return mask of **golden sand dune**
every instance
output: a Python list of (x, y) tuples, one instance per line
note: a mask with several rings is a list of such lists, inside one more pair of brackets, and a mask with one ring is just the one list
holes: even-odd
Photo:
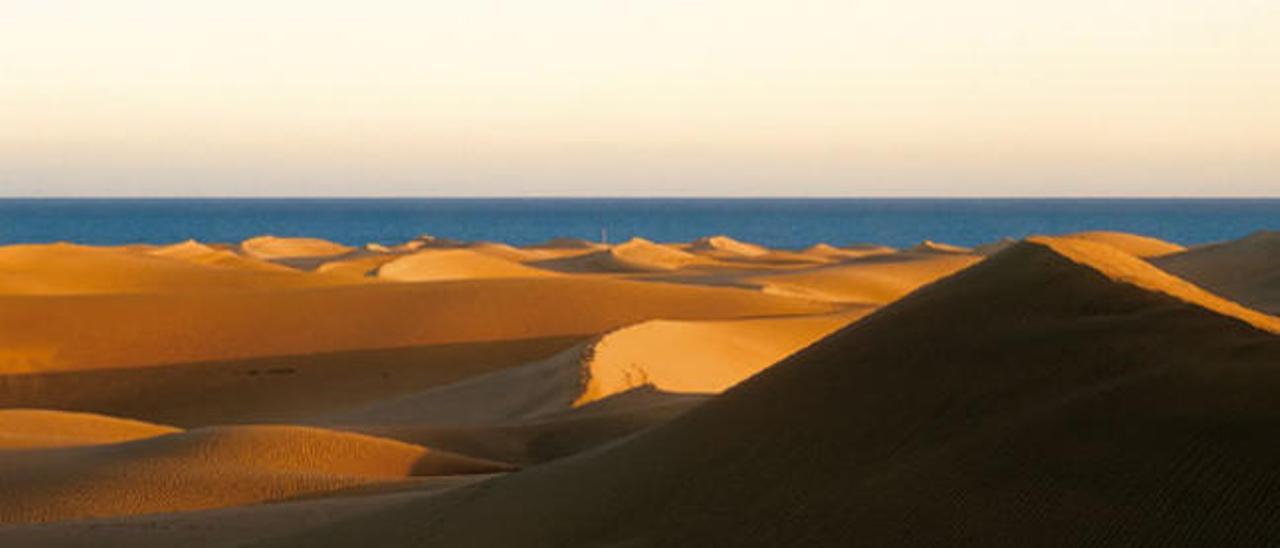
[(925, 240), (910, 248), (909, 251), (920, 253), (949, 254), (970, 254), (974, 252), (970, 248), (928, 240)]
[(411, 476), (487, 473), (509, 469), (505, 465), (391, 440), (358, 434), (292, 426), (237, 426), (200, 429), (118, 444), (68, 448), (0, 451), (0, 523), (53, 521), (62, 519), (221, 507), (274, 500), (375, 482), (393, 481)]
[(178, 432), (176, 428), (138, 421), (95, 414), (37, 409), (12, 409), (0, 409), (0, 450), (20, 448), (46, 448), (113, 443), (151, 437)]
[(376, 277), (387, 280), (413, 282), (497, 278), (522, 278), (554, 276), (556, 273), (526, 266), (518, 262), (470, 249), (428, 249), (404, 256), (382, 264), (376, 271)]
[(801, 252), (812, 256), (834, 260), (844, 260), (896, 253), (896, 249), (890, 247), (871, 244), (862, 244), (850, 246), (838, 247), (825, 243), (819, 243), (805, 249)]
[(218, 290), (280, 288), (336, 284), (336, 280), (308, 276), (279, 267), (251, 267), (251, 259), (243, 259), (231, 267), (214, 260), (208, 264), (190, 260), (190, 255), (184, 256), (180, 251), (193, 249), (188, 246), (180, 250), (161, 248), (143, 252), (65, 244), (0, 246), (0, 295), (53, 295), (182, 292)]
[(701, 238), (685, 246), (685, 250), (694, 253), (719, 258), (728, 258), (757, 257), (771, 253), (769, 249), (758, 245), (739, 241), (724, 235), (715, 235)]
[(673, 247), (652, 242), (642, 238), (634, 238), (627, 242), (589, 253), (533, 263), (537, 266), (564, 272), (659, 272), (676, 270), (700, 263), (706, 263), (715, 261)]
[(291, 290), (233, 292), (187, 292), (162, 295), (0, 296), (0, 373), (12, 374), (110, 367), (122, 367), (326, 352), (595, 334), (653, 318), (708, 319), (830, 311), (829, 306), (743, 290), (603, 279), (544, 277), (528, 279), (495, 279), (448, 282), (355, 285)]
[(299, 259), (333, 257), (350, 253), (356, 250), (351, 247), (321, 239), (311, 238), (286, 238), (267, 235), (247, 239), (240, 244), (240, 249), (249, 256), (270, 260), (285, 259)]
[(741, 281), (762, 287), (765, 292), (827, 301), (872, 304), (884, 304), (897, 299), (923, 285), (969, 266), (981, 259), (977, 256), (945, 253), (916, 253), (912, 252), (870, 256), (836, 265), (787, 272), (744, 276)]
[(1156, 257), (1185, 250), (1186, 248), (1180, 245), (1150, 237), (1121, 232), (1107, 231), (1089, 231), (1063, 235), (1061, 237), (1086, 240), (1113, 246), (1137, 257), (1144, 258)]
[(179, 260), (204, 265), (270, 271), (274, 272), (289, 271), (288, 267), (239, 255), (229, 250), (216, 248), (193, 240), (182, 242), (145, 251), (151, 255)]
[(1025, 242), (888, 306), (666, 424), (605, 450), (531, 469), (468, 488), (267, 542), (261, 546), (393, 546), (399, 545), (536, 546), (803, 545), (812, 546), (1136, 546), (1265, 545), (1274, 539), (1274, 508), (1267, 497), (1280, 490), (1273, 431), (1280, 416), (1280, 335), (1276, 320), (1233, 305), (1108, 246), (1063, 238)]
[(402, 253), (394, 252), (392, 253), (373, 253), (355, 254), (321, 262), (312, 269), (314, 273), (328, 276), (367, 281), (374, 280), (373, 275), (380, 266), (401, 257)]
[(1198, 247), (1179, 253), (1165, 255), (1151, 259), (1154, 264), (1165, 270), (1242, 304), (1273, 314), (1280, 314), (1280, 232), (1259, 231), (1239, 240)]
[(477, 377), (330, 418), (325, 424), (367, 424), (466, 425), (511, 423), (530, 420), (585, 405), (640, 388), (677, 393), (718, 393), (816, 340), (868, 313), (868, 309), (824, 315), (724, 321), (686, 321), (654, 320), (619, 329), (538, 362)]

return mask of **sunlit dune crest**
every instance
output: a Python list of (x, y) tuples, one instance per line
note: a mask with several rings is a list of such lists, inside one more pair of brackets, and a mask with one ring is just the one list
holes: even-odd
[(287, 238), (265, 235), (252, 238), (240, 243), (240, 247), (247, 255), (264, 259), (299, 259), (337, 256), (352, 252), (355, 248), (316, 238)]
[(419, 251), (382, 264), (376, 270), (375, 275), (379, 278), (388, 280), (414, 282), (495, 278), (522, 278), (554, 276), (554, 272), (529, 267), (508, 259), (470, 249), (440, 249)]
[(1087, 240), (1112, 246), (1140, 258), (1151, 258), (1178, 252), (1185, 250), (1183, 246), (1151, 237), (1127, 233), (1110, 231), (1089, 231), (1062, 235), (1061, 237)]

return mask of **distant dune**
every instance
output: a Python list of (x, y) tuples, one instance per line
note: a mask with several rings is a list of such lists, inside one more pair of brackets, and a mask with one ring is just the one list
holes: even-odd
[(1239, 240), (1194, 248), (1183, 252), (1159, 256), (1151, 259), (1153, 263), (1163, 269), (1240, 303), (1273, 314), (1280, 314), (1280, 271), (1276, 268), (1280, 261), (1280, 232), (1260, 231)]
[(553, 272), (524, 266), (518, 262), (497, 256), (490, 247), (491, 252), (486, 253), (469, 249), (424, 250), (392, 260), (377, 267), (375, 274), (380, 279), (412, 282), (496, 278), (521, 278), (553, 276)]

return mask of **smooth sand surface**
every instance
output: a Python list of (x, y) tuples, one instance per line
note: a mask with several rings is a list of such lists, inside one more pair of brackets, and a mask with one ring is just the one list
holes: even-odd
[(532, 265), (548, 269), (571, 273), (618, 273), (641, 272), (660, 272), (677, 270), (700, 264), (714, 264), (716, 260), (706, 257), (702, 257), (675, 247), (656, 243), (642, 238), (634, 238), (626, 242), (588, 253), (536, 262)]
[(141, 367), (113, 368), (0, 376), (0, 407), (39, 407), (96, 412), (188, 427), (257, 422), (295, 422), (357, 408), (549, 357), (584, 340), (582, 336), (568, 336), (293, 355)]
[(973, 255), (954, 253), (927, 253), (905, 252), (894, 254), (875, 255), (834, 265), (794, 271), (741, 277), (742, 281), (762, 287), (765, 292), (826, 301), (879, 305), (893, 301), (925, 284), (974, 264), (982, 258)]
[(0, 450), (0, 523), (19, 523), (230, 506), (265, 501), (414, 476), (486, 473), (508, 470), (506, 465), (366, 435), (293, 426), (230, 426), (199, 429), (117, 444), (51, 449)]
[(121, 295), (0, 296), (0, 374), (31, 373), (110, 367), (123, 367), (322, 352), (594, 334), (652, 318), (707, 319), (828, 311), (831, 307), (747, 290), (598, 279), (546, 277), (533, 279), (485, 279), (427, 283), (371, 284), (294, 290)]
[(874, 245), (775, 250), (719, 234), (679, 245), (636, 239), (613, 246), (566, 239), (528, 247), (430, 237), (357, 249), (319, 239), (263, 237), (232, 245), (196, 242), (102, 247), (56, 244), (0, 247), (0, 524), (0, 546), (791, 546), (1070, 546), (1267, 545), (1280, 543), (1272, 494), (1280, 491), (1273, 426), (1280, 423), (1280, 320), (1274, 312), (1280, 257), (1273, 232), (1191, 249), (1137, 235), (1091, 232), (961, 248), (930, 242), (907, 252)]
[(179, 243), (146, 250), (147, 254), (189, 262), (202, 265), (259, 270), (274, 272), (289, 271), (287, 267), (237, 254), (227, 249), (221, 249), (192, 240), (188, 240)]
[(967, 254), (974, 253), (972, 249), (966, 247), (928, 240), (925, 240), (907, 250), (912, 252), (921, 253), (952, 254)]
[(296, 259), (339, 256), (353, 252), (355, 248), (316, 238), (290, 238), (265, 235), (248, 239), (240, 243), (240, 249), (247, 255), (259, 258), (272, 260), (279, 259)]
[(1260, 231), (1238, 240), (1194, 248), (1183, 252), (1159, 256), (1151, 259), (1152, 263), (1167, 271), (1242, 304), (1273, 314), (1280, 314), (1280, 274), (1276, 266), (1280, 261), (1280, 232)]
[(867, 308), (828, 315), (721, 321), (687, 321), (653, 320), (618, 329), (538, 362), (472, 378), (328, 418), (322, 424), (446, 426), (504, 424), (528, 421), (582, 406), (643, 387), (666, 393), (717, 394), (820, 338), (870, 312)]
[(554, 276), (556, 273), (546, 270), (529, 267), (510, 259), (502, 257), (492, 251), (493, 247), (487, 247), (490, 253), (469, 249), (432, 249), (420, 251), (384, 263), (377, 267), (375, 274), (379, 279), (412, 282), (501, 278), (524, 278)]
[(179, 432), (180, 429), (146, 422), (94, 414), (36, 409), (7, 408), (0, 410), (0, 450), (63, 447), (115, 443)]
[(1045, 238), (1019, 244), (978, 265), (923, 289), (852, 325), (668, 423), (605, 450), (533, 468), (471, 487), (257, 545), (262, 546), (436, 545), (501, 546), (837, 545), (898, 546), (1071, 546), (1266, 545), (1277, 539), (1270, 494), (1280, 489), (1272, 430), (1280, 415), (1280, 338), (1273, 320), (1225, 302), (1113, 248), (1081, 240)]
[(1062, 235), (1061, 237), (1086, 240), (1110, 245), (1137, 257), (1144, 258), (1150, 258), (1184, 251), (1186, 247), (1151, 237), (1121, 232), (1109, 231), (1087, 231)]
[[(248, 259), (241, 258), (232, 264), (194, 261), (171, 248), (137, 251), (64, 244), (0, 246), (0, 298), (13, 295), (65, 295), (203, 292), (223, 290), (276, 289), (314, 286), (335, 285), (338, 281), (320, 277), (306, 276), (278, 266), (258, 266)], [(210, 249), (213, 254), (223, 253)]]

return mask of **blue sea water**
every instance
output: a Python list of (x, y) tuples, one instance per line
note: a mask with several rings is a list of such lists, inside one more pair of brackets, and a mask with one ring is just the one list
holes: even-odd
[(375, 242), (392, 244), (425, 234), (468, 240), (492, 240), (521, 245), (561, 236), (598, 240), (603, 229), (612, 242), (639, 235), (656, 241), (687, 241), (704, 235), (721, 234), (774, 247), (799, 248), (818, 242), (841, 244), (872, 242), (902, 247), (927, 239), (970, 246), (1003, 238), (1087, 230), (1116, 230), (1145, 234), (1188, 245), (1238, 238), (1259, 229), (1280, 229), (1280, 199), (663, 199), (583, 199), (0, 199), (0, 243), (70, 241), (89, 244), (166, 243), (192, 238), (212, 242), (235, 242), (259, 234), (319, 237), (354, 245)]

